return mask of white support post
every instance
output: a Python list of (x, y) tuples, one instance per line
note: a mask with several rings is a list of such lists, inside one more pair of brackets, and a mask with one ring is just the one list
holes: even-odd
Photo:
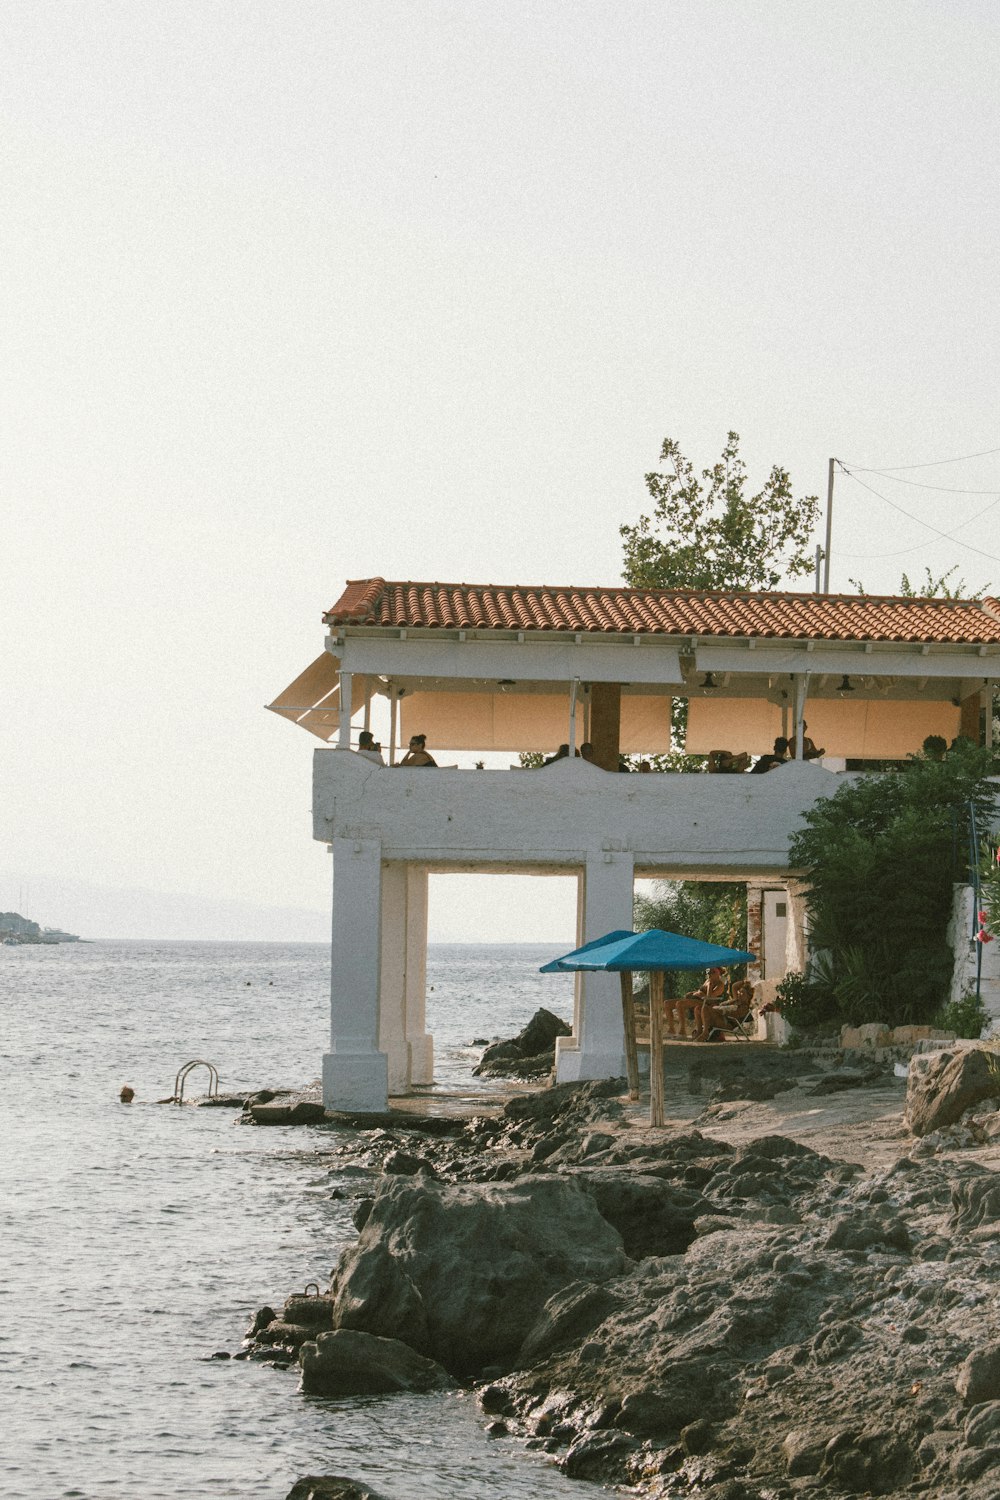
[(379, 1047), (388, 1057), (388, 1087), (390, 1096), (407, 1094), (412, 1085), (433, 1083), (433, 1038), (426, 1033), (427, 869), (422, 865), (394, 861), (383, 864), (380, 936), (380, 960)]
[(340, 689), (339, 728), (338, 749), (350, 749), (351, 739), (352, 693), (352, 673), (341, 671), (339, 675)]
[(381, 842), (377, 840), (338, 837), (333, 840), (334, 889), (331, 958), (331, 1051), (323, 1057), (323, 1097), (325, 1108), (351, 1112), (384, 1111), (388, 1104), (388, 1073), (386, 1056), (379, 1048), (380, 937), (382, 896)]
[[(626, 1073), (625, 1045), (620, 980), (617, 973), (589, 972), (579, 974), (573, 1036), (556, 1039), (556, 1076), (558, 1082), (622, 1076)], [(585, 870), (580, 881), (580, 944), (616, 929), (632, 930), (633, 912), (634, 859), (630, 852), (602, 850), (588, 852)]]
[(578, 679), (573, 679), (571, 684), (570, 697), (569, 730), (569, 757), (574, 758), (576, 749), (576, 721), (577, 699), (580, 684)]
[(394, 766), (395, 762), (397, 739), (397, 702), (395, 686), (390, 678), (388, 684), (390, 719), (390, 737), (388, 765)]
[(795, 675), (795, 758), (800, 761), (803, 759), (804, 741), (804, 712), (808, 683), (808, 675)]
[(406, 868), (407, 879), (406, 908), (407, 913), (406, 940), (405, 1032), (409, 1054), (412, 1085), (429, 1085), (433, 1083), (434, 1061), (433, 1037), (426, 1030), (426, 974), (428, 919), (428, 872), (426, 866), (409, 863)]
[(409, 1053), (406, 1041), (406, 882), (407, 866), (402, 862), (383, 863), (380, 934), (379, 1011), (378, 1045), (388, 1059), (388, 1091), (391, 1097), (407, 1094), (411, 1082)]

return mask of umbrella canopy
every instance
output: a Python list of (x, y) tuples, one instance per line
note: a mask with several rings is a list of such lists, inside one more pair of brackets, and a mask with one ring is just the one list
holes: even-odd
[(616, 930), (542, 966), (540, 972), (584, 971), (660, 971), (730, 966), (752, 961), (757, 957), (748, 951), (729, 948), (657, 929), (639, 933)]
[(562, 972), (574, 970), (580, 967), (575, 961), (578, 957), (588, 955), (598, 948), (635, 935), (631, 930), (619, 929), (606, 934), (559, 958), (552, 960), (540, 968), (540, 973)]

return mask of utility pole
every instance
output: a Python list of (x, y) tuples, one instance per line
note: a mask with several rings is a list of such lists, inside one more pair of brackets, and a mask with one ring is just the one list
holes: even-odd
[(830, 560), (832, 536), (832, 516), (835, 464), (839, 461), (832, 456), (829, 460), (826, 527), (825, 550), (823, 576), (823, 592), (828, 594), (830, 581)]

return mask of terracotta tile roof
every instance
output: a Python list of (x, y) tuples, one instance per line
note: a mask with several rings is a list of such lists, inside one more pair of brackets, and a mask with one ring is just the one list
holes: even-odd
[(349, 582), (342, 596), (323, 618), (328, 625), (426, 629), (513, 630), (867, 641), (974, 644), (1000, 644), (1000, 601), (896, 598), (872, 596), (631, 589), (626, 587), (507, 586), (387, 581), (376, 578)]

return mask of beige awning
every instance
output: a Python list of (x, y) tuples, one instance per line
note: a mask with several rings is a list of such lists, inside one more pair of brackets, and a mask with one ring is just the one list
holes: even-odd
[[(401, 741), (404, 745), (413, 734), (426, 734), (429, 747), (452, 751), (467, 750), (551, 753), (569, 738), (570, 695), (568, 688), (561, 692), (414, 691), (401, 699)], [(620, 746), (623, 753), (663, 753), (669, 749), (671, 697), (663, 695), (622, 693)], [(577, 708), (577, 743), (584, 739), (584, 699), (579, 698)]]
[(268, 705), (268, 709), (298, 724), (324, 740), (329, 740), (339, 729), (339, 659), (325, 651)]
[[(830, 756), (858, 759), (903, 759), (920, 750), (927, 735), (940, 735), (950, 742), (959, 732), (960, 710), (949, 701), (920, 701), (897, 699), (830, 699), (808, 699), (804, 708), (809, 737)], [(774, 738), (782, 734), (782, 709), (766, 700), (718, 697), (690, 699), (686, 748), (689, 754), (705, 754), (721, 748), (758, 755), (771, 751)], [(794, 734), (794, 724), (790, 723), (789, 732)]]

